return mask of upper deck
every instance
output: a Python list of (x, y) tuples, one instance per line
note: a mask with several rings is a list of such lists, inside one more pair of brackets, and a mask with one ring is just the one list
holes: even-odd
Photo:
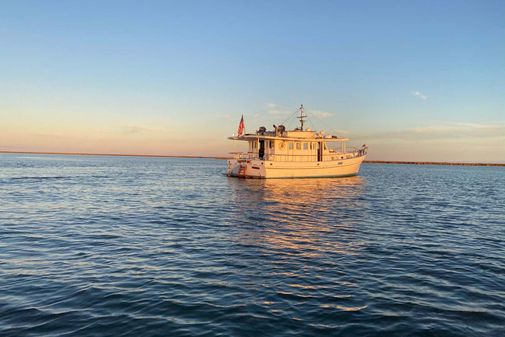
[(246, 134), (239, 137), (235, 136), (231, 137), (228, 137), (228, 139), (233, 140), (241, 140), (245, 141), (258, 140), (273, 140), (296, 141), (314, 141), (337, 142), (345, 142), (351, 140), (348, 138), (344, 138), (338, 137), (334, 135), (327, 135), (321, 132), (317, 132), (309, 130), (305, 131), (295, 130), (290, 131), (279, 132), (273, 131), (267, 131), (261, 132), (259, 131), (254, 134)]
[(350, 138), (342, 138), (309, 129), (304, 129), (304, 114), (302, 105), (298, 111), (300, 111), (300, 126), (292, 130), (287, 130), (283, 125), (273, 126), (273, 130), (269, 131), (264, 127), (261, 127), (254, 133), (243, 134), (243, 119), (239, 127), (239, 135), (227, 138), (233, 140), (247, 141), (249, 144), (247, 152), (237, 152), (233, 153), (237, 159), (243, 160), (256, 158), (261, 160), (293, 162), (304, 161), (335, 161), (363, 156), (366, 152), (365, 145), (362, 149), (347, 148), (347, 142)]
[[(341, 138), (336, 136), (330, 135), (314, 135), (308, 137), (304, 135), (295, 135), (297, 136), (292, 135), (258, 134), (259, 133), (253, 134), (249, 133), (239, 137), (233, 136), (235, 137), (228, 137), (228, 139), (235, 140), (242, 140), (247, 141), (264, 139), (262, 140), (284, 140), (305, 142), (309, 140), (317, 141), (334, 142), (346, 142), (350, 140), (349, 138)], [(293, 131), (289, 131), (285, 133), (290, 133)]]

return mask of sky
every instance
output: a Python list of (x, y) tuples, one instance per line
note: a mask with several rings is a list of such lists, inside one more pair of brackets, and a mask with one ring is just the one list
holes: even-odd
[(242, 149), (245, 145), (226, 139), (234, 133), (243, 113), (247, 132), (254, 132), (260, 126), (285, 123), (288, 127), (296, 127), (296, 120), (290, 117), (302, 103), (309, 116), (309, 127), (350, 138), (355, 146), (369, 145), (369, 159), (505, 163), (505, 1), (399, 1), (242, 1), (73, 1), (0, 1), (0, 150), (179, 155), (227, 156), (228, 152)]

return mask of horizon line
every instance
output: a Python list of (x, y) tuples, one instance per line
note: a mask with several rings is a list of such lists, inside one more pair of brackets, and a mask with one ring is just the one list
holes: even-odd
[[(132, 154), (110, 153), (98, 153), (76, 152), (31, 151), (14, 151), (0, 150), (0, 154), (30, 154), (53, 155), (67, 155), (90, 156), (107, 156), (116, 157), (120, 156), (131, 157), (141, 157), (164, 158), (192, 158), (196, 159), (200, 158), (205, 159), (211, 159), (224, 160), (231, 159), (231, 157), (194, 155), (173, 155), (151, 154)], [(459, 166), (492, 166), (505, 167), (505, 163), (492, 163), (458, 162), (444, 162), (422, 161), (409, 161), (375, 160), (365, 160), (364, 163), (375, 164), (398, 164), (421, 165), (436, 165)]]

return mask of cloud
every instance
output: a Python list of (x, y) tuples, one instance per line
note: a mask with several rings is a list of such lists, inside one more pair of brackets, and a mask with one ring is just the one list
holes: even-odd
[(429, 97), (425, 95), (421, 92), (417, 90), (416, 91), (412, 91), (411, 94), (417, 97), (418, 97), (423, 100), (427, 100), (428, 98)]
[(322, 111), (317, 110), (313, 110), (308, 112), (309, 117), (313, 117), (319, 119), (321, 119), (329, 117), (333, 115), (333, 113)]
[(351, 131), (350, 130), (340, 129), (331, 129), (330, 132), (331, 134), (338, 135), (347, 135), (351, 134)]
[(455, 136), (456, 135), (466, 135), (471, 136), (473, 135), (481, 137), (487, 137), (499, 135), (505, 135), (505, 123), (461, 123), (463, 122), (450, 123), (446, 122), (435, 125), (422, 127), (411, 128), (407, 130), (417, 134), (423, 134), (434, 135), (439, 134)]
[(171, 131), (165, 128), (142, 125), (127, 125), (122, 127), (121, 127), (120, 131), (122, 134), (129, 135), (139, 135), (152, 134), (167, 133)]
[(233, 116), (230, 114), (220, 114), (216, 116), (216, 117), (227, 120), (233, 120)]
[(278, 116), (286, 116), (291, 113), (293, 112), (288, 108), (284, 106), (274, 103), (268, 103), (266, 104), (267, 108), (267, 113), (271, 115)]
[[(275, 116), (287, 116), (292, 114), (294, 115), (298, 108), (292, 108), (284, 106), (274, 103), (267, 103), (267, 110), (268, 114)], [(311, 117), (317, 119), (321, 119), (329, 117), (333, 115), (333, 113), (317, 110), (305, 110), (310, 119)]]
[(485, 123), (440, 122), (430, 125), (407, 128), (391, 131), (357, 134), (353, 134), (353, 139), (368, 143), (370, 147), (370, 159), (393, 160), (475, 162), (494, 162), (505, 163), (505, 157), (505, 122)]
[(391, 141), (395, 140), (409, 142), (437, 142), (451, 140), (451, 141), (471, 138), (480, 140), (492, 138), (505, 138), (505, 123), (475, 123), (453, 122), (442, 122), (432, 125), (415, 127), (398, 130), (358, 135), (353, 138), (360, 138), (381, 141)]

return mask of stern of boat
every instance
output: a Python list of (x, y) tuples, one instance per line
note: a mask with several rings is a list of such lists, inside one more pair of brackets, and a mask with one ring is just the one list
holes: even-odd
[(244, 158), (240, 156), (235, 157), (237, 158), (227, 160), (227, 168), (226, 175), (230, 177), (247, 178), (264, 178), (265, 176), (264, 161), (256, 158)]

